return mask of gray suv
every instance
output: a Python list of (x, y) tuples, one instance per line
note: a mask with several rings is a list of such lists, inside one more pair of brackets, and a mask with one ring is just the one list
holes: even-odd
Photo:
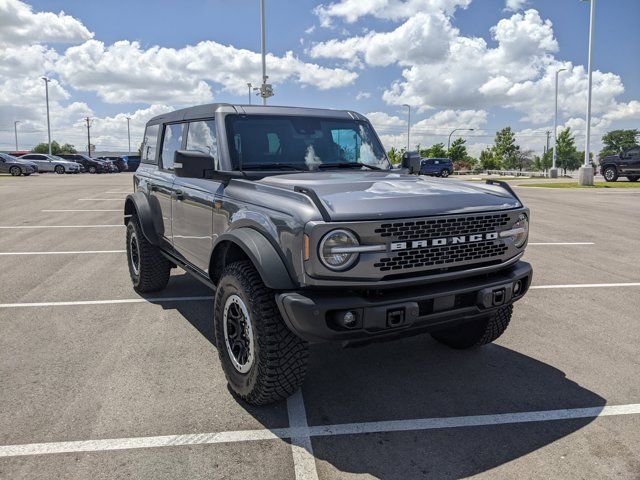
[(300, 108), (213, 104), (180, 110), (153, 118), (146, 126), (140, 166), (134, 177), (134, 193), (127, 197), (124, 210), (128, 266), (135, 290), (144, 293), (161, 290), (167, 285), (172, 267), (179, 266), (215, 290), (213, 321), (219, 356), (231, 389), (246, 402), (259, 405), (282, 399), (295, 392), (305, 377), (308, 342), (339, 341), (346, 345), (398, 338), (425, 332), (452, 348), (470, 348), (492, 342), (502, 334), (510, 321), (513, 303), (524, 296), (532, 280), (532, 267), (521, 260), (527, 243), (529, 211), (505, 183), (476, 184), (411, 175), (391, 167), (378, 136), (366, 118), (356, 112)]

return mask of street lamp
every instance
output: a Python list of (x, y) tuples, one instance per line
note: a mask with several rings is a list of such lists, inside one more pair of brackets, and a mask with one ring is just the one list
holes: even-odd
[(561, 69), (557, 69), (555, 73), (555, 117), (554, 115), (553, 146), (552, 167), (549, 173), (550, 178), (558, 178), (557, 159), (557, 151), (556, 147), (557, 141), (557, 127), (558, 105), (558, 79), (559, 73), (567, 69), (563, 68)]
[(48, 141), (48, 153), (50, 156), (52, 152), (51, 143), (51, 135), (50, 124), (49, 103), (48, 88), (48, 84), (50, 81), (50, 79), (46, 77), (41, 77), (44, 82), (45, 82), (46, 104), (47, 121)]
[(132, 154), (131, 153), (130, 134), (130, 122), (131, 118), (130, 117), (126, 117), (127, 123), (128, 141), (128, 155)]
[(263, 100), (263, 105), (267, 105), (267, 98), (274, 95), (272, 85), (267, 83), (268, 77), (266, 73), (266, 45), (265, 6), (265, 0), (260, 0), (261, 28), (261, 46), (262, 68), (262, 84), (260, 88), (260, 94)]
[(408, 111), (407, 118), (407, 152), (411, 151), (410, 150), (410, 119), (411, 109), (410, 105), (406, 104), (403, 104), (404, 107), (407, 107)]
[(15, 140), (16, 152), (19, 150), (18, 143), (17, 124), (22, 122), (19, 121), (17, 120), (15, 121), (14, 122), (14, 128)]
[(252, 85), (249, 81), (247, 84), (248, 90), (248, 95), (249, 105), (251, 105), (251, 101)]
[(447, 151), (450, 149), (451, 137), (455, 131), (474, 131), (474, 128), (457, 128), (453, 130), (452, 130), (449, 135), (448, 138), (448, 142)]
[(588, 49), (588, 93), (586, 117), (586, 131), (584, 164), (579, 170), (579, 183), (582, 185), (594, 185), (594, 170), (590, 163), (590, 143), (591, 111), (592, 87), (592, 48), (594, 32), (595, 10), (595, 0), (590, 0), (589, 42)]

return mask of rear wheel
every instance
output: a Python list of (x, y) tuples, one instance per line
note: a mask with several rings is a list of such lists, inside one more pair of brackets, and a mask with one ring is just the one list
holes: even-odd
[(487, 319), (461, 324), (451, 328), (431, 333), (432, 337), (438, 341), (450, 347), (457, 349), (466, 349), (481, 346), (492, 342), (502, 335), (508, 326), (512, 315), (513, 305), (500, 308)]
[(634, 175), (633, 176), (629, 176), (627, 177), (628, 181), (633, 182), (637, 182), (640, 178), (640, 176)]
[(22, 173), (20, 168), (16, 166), (14, 166), (10, 168), (10, 174), (13, 176), (20, 176), (21, 174)]
[(61, 165), (56, 165), (54, 169), (55, 173), (60, 174), (64, 174), (65, 172), (65, 168)]
[(161, 253), (158, 247), (154, 246), (145, 238), (136, 215), (133, 215), (128, 222), (127, 227), (126, 243), (128, 264), (131, 279), (135, 290), (140, 293), (144, 293), (158, 291), (165, 288), (169, 280), (171, 264)]
[(618, 177), (618, 173), (616, 168), (612, 166), (610, 166), (605, 168), (603, 172), (603, 176), (607, 182), (613, 182), (617, 181)]
[(254, 405), (263, 405), (287, 398), (299, 388), (305, 377), (308, 353), (306, 343), (287, 328), (277, 308), (274, 297), (274, 292), (266, 287), (257, 271), (249, 261), (241, 261), (230, 264), (226, 267), (218, 284), (215, 297), (214, 310), (214, 326), (219, 357), (229, 385), (233, 392), (247, 402)]
[(95, 166), (90, 166), (88, 170), (90, 174), (95, 174), (97, 170)]
[(445, 178), (449, 176), (449, 170), (447, 169), (443, 169), (440, 173), (440, 177), (441, 177)]

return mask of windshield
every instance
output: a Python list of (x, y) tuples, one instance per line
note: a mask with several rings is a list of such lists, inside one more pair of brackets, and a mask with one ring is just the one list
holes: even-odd
[(369, 123), (361, 121), (312, 117), (284, 116), (267, 116), (227, 115), (226, 123), (229, 148), (233, 169), (253, 169), (277, 169), (282, 168), (308, 171), (317, 169), (353, 167), (358, 168), (389, 169), (390, 165), (382, 147)]

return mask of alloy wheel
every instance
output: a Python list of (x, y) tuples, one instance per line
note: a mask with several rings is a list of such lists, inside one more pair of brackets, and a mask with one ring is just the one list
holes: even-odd
[(254, 360), (254, 351), (255, 345), (253, 331), (250, 318), (247, 307), (241, 298), (238, 295), (234, 294), (227, 298), (223, 312), (223, 322), (225, 343), (229, 357), (235, 369), (241, 373), (247, 373), (252, 367)]

